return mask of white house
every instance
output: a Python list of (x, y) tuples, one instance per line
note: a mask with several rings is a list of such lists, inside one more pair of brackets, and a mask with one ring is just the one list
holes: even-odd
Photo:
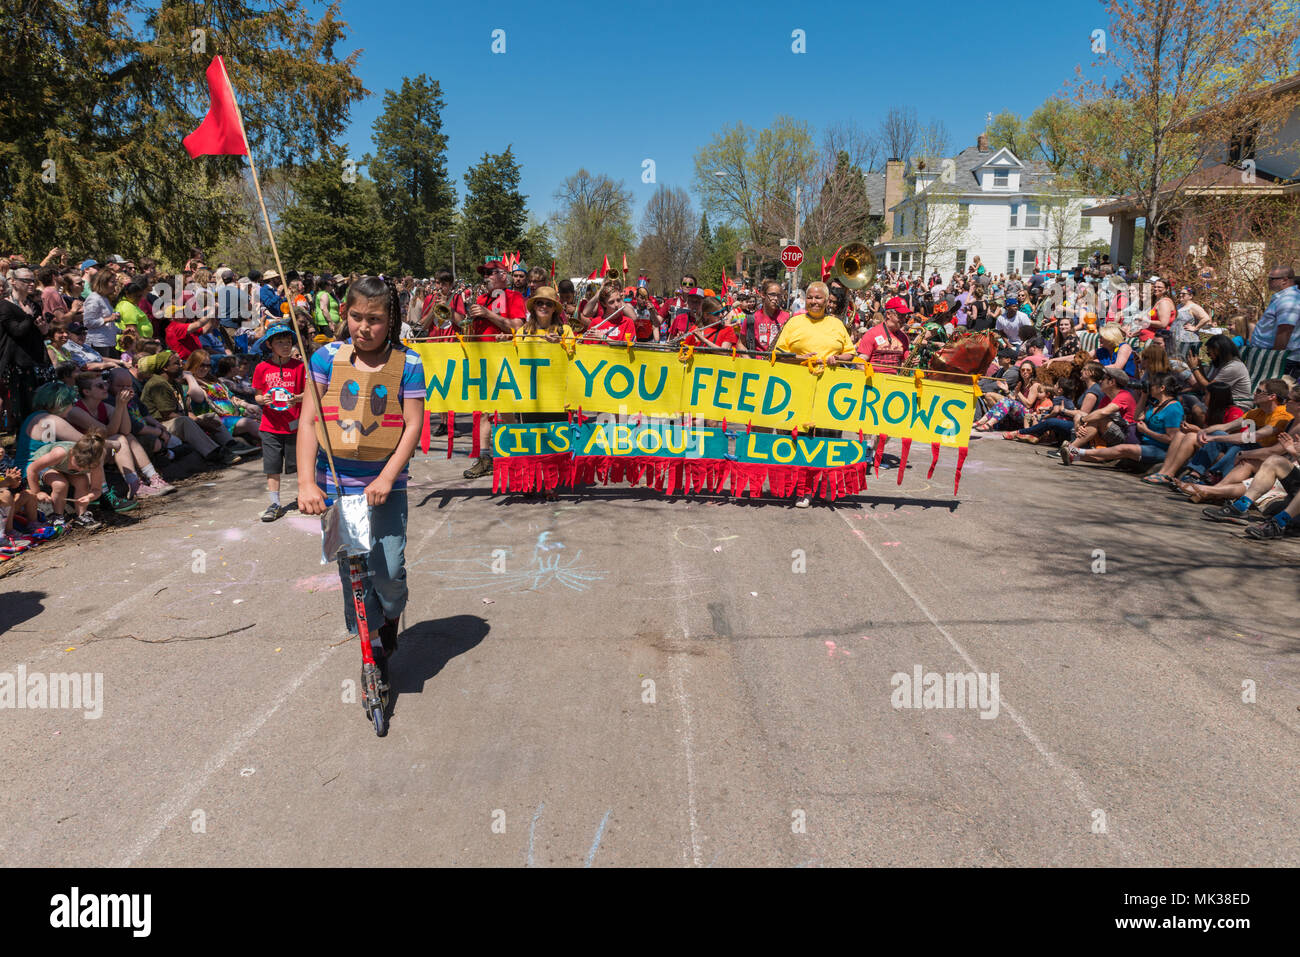
[(978, 143), (953, 157), (936, 160), (915, 159), (906, 165), (891, 160), (885, 173), (897, 181), (886, 185), (886, 196), (901, 197), (886, 213), (886, 231), (874, 248), (880, 268), (928, 274), (936, 269), (946, 278), (955, 272), (963, 272), (977, 255), (988, 272), (1029, 274), (1035, 268), (1071, 268), (1084, 259), (1083, 250), (1107, 245), (1111, 236), (1107, 225), (1083, 214), (1083, 210), (1096, 205), (1099, 200), (1061, 189), (1045, 162), (1019, 160), (1009, 149), (991, 150), (983, 134)]

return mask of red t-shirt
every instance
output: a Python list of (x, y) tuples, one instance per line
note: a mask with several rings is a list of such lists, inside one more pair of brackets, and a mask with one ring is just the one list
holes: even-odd
[(194, 351), (202, 348), (202, 344), (197, 334), (188, 332), (189, 322), (183, 319), (179, 318), (167, 325), (165, 336), (168, 347), (173, 352), (183, 361)]
[[(603, 341), (618, 342), (635, 342), (637, 337), (635, 320), (621, 313), (615, 323), (607, 320), (602, 316), (594, 319), (583, 337), (583, 342), (599, 342)], [(612, 328), (617, 330), (606, 338), (605, 334)]]
[[(526, 301), (517, 290), (508, 289), (499, 291), (486, 293), (477, 298), (477, 303), (505, 318), (522, 320), (527, 317)], [(472, 322), (470, 333), (471, 338), (487, 339), (506, 332), (487, 319), (476, 318)], [(459, 295), (453, 298), (450, 308), (461, 315), (467, 315), (462, 298)], [(494, 308), (491, 302), (498, 301), (499, 308)], [(503, 296), (505, 302), (499, 302)]]
[(740, 344), (736, 326), (723, 326), (705, 331), (696, 326), (692, 325), (690, 332), (683, 341), (686, 345), (699, 346), (714, 346), (724, 348)]
[(1106, 405), (1113, 404), (1118, 406), (1125, 423), (1136, 424), (1136, 400), (1130, 392), (1121, 388), (1114, 397), (1107, 400)]
[(882, 370), (897, 370), (907, 352), (909, 340), (906, 334), (901, 331), (892, 335), (883, 323), (867, 330), (859, 340), (856, 351)]
[(685, 333), (695, 325), (689, 313), (682, 312), (672, 317), (668, 330), (668, 334), (670, 339), (681, 335)]
[(753, 316), (756, 347), (763, 351), (770, 351), (779, 335), (782, 328), (789, 317), (789, 313), (780, 310), (775, 318), (768, 315), (765, 310), (759, 309)]
[(264, 407), (259, 431), (283, 435), (296, 433), (302, 404), (289, 402), (290, 395), (301, 395), (305, 388), (305, 365), (300, 359), (291, 359), (283, 366), (265, 360), (260, 362), (255, 369), (251, 384), (256, 394), (268, 394), (272, 401)]

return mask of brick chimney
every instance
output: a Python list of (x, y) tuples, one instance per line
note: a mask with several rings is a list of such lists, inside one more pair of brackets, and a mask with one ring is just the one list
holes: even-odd
[(989, 151), (989, 145), (988, 136), (985, 132), (978, 136), (977, 143), (977, 150), (982, 153)]
[(884, 224), (885, 228), (878, 242), (892, 241), (894, 237), (892, 208), (904, 199), (904, 165), (901, 159), (891, 158), (886, 160), (884, 206)]

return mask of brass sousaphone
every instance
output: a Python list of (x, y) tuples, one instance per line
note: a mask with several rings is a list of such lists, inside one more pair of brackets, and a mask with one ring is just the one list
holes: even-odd
[(842, 247), (836, 260), (836, 264), (830, 278), (836, 279), (849, 289), (861, 289), (872, 282), (876, 274), (875, 258), (869, 247), (862, 243), (852, 242)]

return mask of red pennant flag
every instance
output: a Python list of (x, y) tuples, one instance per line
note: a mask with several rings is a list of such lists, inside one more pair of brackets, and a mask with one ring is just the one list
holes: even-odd
[(829, 263), (830, 268), (833, 269), (839, 252), (842, 250), (842, 246), (839, 246), (833, 255)]
[(608, 258), (606, 254), (603, 258), (602, 267), (601, 265), (600, 273), (602, 277), (608, 274), (609, 270)]
[(821, 272), (820, 279), (824, 282), (828, 274), (828, 265), (824, 255), (821, 258)]
[(551, 265), (550, 274), (552, 282), (552, 285), (554, 285), (555, 274), (555, 270), (556, 266), (554, 259)]
[(725, 265), (722, 266), (722, 280), (721, 293), (724, 298), (727, 294), (728, 286), (725, 269)]
[(592, 271), (587, 278), (589, 280), (595, 280), (601, 277), (600, 268), (597, 268)]
[(221, 56), (215, 56), (206, 71), (210, 100), (210, 108), (203, 121), (195, 131), (183, 139), (183, 145), (192, 159), (202, 155), (249, 155), (233, 90)]
[(623, 255), (622, 266), (622, 270), (624, 273), (628, 272), (627, 256), (625, 251)]

